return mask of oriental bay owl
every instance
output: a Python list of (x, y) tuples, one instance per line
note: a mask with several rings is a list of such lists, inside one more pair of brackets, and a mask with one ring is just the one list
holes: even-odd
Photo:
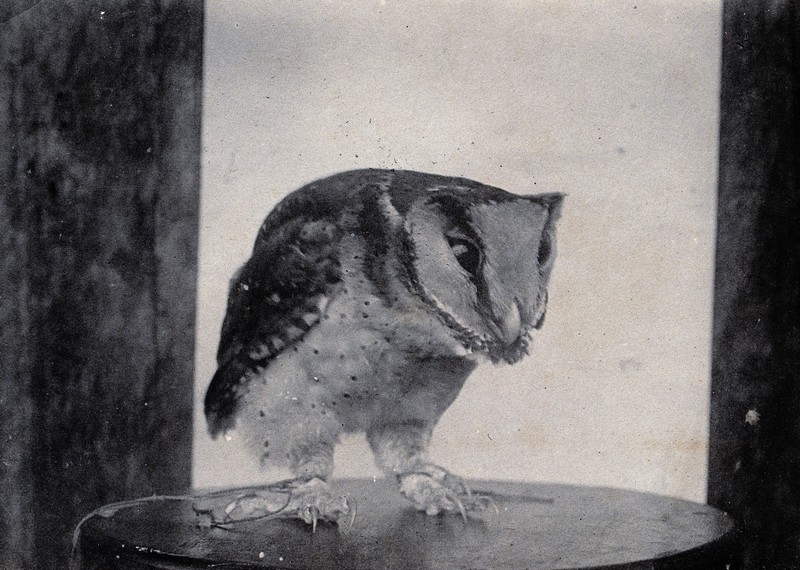
[[(258, 233), (252, 255), (232, 279), (217, 358), (219, 367), (206, 393), (205, 412), (212, 437), (235, 428), (255, 448), (263, 463), (287, 464), (296, 478), (281, 484), (292, 495), (280, 514), (298, 517), (315, 526), (318, 520), (340, 523), (353, 514), (349, 500), (333, 495), (325, 482), (332, 472), (334, 447), (343, 432), (365, 432), (380, 468), (398, 480), (400, 491), (421, 510), (431, 514), (448, 511), (465, 513), (485, 508), (487, 499), (472, 493), (464, 482), (426, 459), (426, 449), (434, 427), (480, 359), (514, 364), (527, 353), (530, 332), (542, 326), (547, 302), (547, 287), (555, 256), (555, 227), (564, 197), (560, 194), (517, 195), (470, 180), (416, 172), (372, 169), (346, 172), (313, 182), (288, 195), (267, 217)], [(261, 508), (257, 497), (243, 497), (225, 510), (225, 522), (248, 517)]]

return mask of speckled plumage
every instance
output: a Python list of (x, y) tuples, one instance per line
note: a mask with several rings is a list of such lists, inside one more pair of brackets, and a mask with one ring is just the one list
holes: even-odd
[[(519, 196), (469, 180), (407, 171), (363, 170), (347, 172), (314, 182), (290, 194), (269, 214), (258, 234), (252, 256), (232, 280), (218, 355), (219, 367), (206, 393), (205, 410), (212, 436), (233, 428), (241, 430), (264, 462), (287, 463), (299, 479), (328, 478), (333, 468), (333, 447), (343, 432), (366, 432), (379, 464), (389, 473), (430, 477), (435, 491), (444, 479), (424, 458), (431, 431), (481, 357), (514, 363), (527, 352), (529, 331), (542, 325), (547, 298), (546, 288), (554, 256), (554, 226), (560, 212), (561, 194)], [(463, 510), (463, 500), (453, 500), (452, 490), (438, 496), (410, 487), (407, 478), (404, 491), (423, 511)]]

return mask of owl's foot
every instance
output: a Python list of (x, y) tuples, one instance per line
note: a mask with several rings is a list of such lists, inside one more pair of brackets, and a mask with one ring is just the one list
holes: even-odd
[(420, 510), (429, 515), (436, 515), (442, 512), (459, 512), (466, 522), (468, 514), (481, 513), (491, 506), (497, 511), (496, 505), (490, 497), (473, 493), (465, 481), (442, 468), (434, 465), (426, 465), (419, 469), (399, 475), (400, 491), (405, 496)]
[(319, 522), (326, 522), (336, 524), (341, 532), (347, 533), (352, 527), (356, 514), (356, 506), (353, 501), (345, 497), (333, 495), (327, 483), (318, 478), (307, 480), (302, 479), (283, 481), (266, 487), (249, 490), (221, 507), (209, 508), (199, 502), (195, 504), (195, 511), (202, 517), (201, 526), (211, 526), (227, 528), (237, 523), (262, 519), (291, 518), (299, 518), (311, 526), (314, 533)]

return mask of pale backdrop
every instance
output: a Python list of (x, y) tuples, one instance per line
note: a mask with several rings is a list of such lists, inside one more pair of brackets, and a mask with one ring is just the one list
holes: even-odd
[[(193, 478), (197, 487), (263, 482), (287, 473), (261, 473), (255, 461), (239, 451), (236, 441), (210, 441), (201, 416), (202, 394), (215, 369), (214, 358), (230, 275), (248, 257), (260, 221), (280, 198), (305, 182), (343, 170), (366, 167), (411, 169), (472, 178), (516, 192), (561, 191), (569, 194), (559, 232), (559, 256), (552, 282), (547, 323), (535, 339), (533, 356), (514, 367), (480, 367), (436, 429), (431, 455), (437, 462), (466, 477), (594, 484), (645, 490), (699, 500), (705, 498), (717, 140), (721, 3), (686, 1), (568, 2), (327, 2), (206, 0), (203, 171), (197, 327), (197, 413)], [(335, 477), (379, 476), (362, 436), (352, 437), (337, 452)]]

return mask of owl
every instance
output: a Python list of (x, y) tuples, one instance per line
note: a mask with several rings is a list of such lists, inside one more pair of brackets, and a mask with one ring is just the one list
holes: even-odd
[[(548, 297), (547, 288), (555, 257), (555, 228), (563, 202), (562, 194), (517, 195), (467, 179), (408, 171), (368, 169), (341, 173), (304, 186), (281, 201), (260, 226), (251, 257), (232, 278), (217, 357), (218, 367), (205, 396), (205, 414), (212, 437), (236, 429), (264, 464), (287, 465), (295, 478), (279, 485), (290, 497), (280, 509), (280, 516), (297, 517), (316, 527), (318, 520), (340, 525), (355, 514), (348, 498), (335, 496), (326, 483), (334, 468), (334, 447), (343, 433), (364, 432), (379, 467), (398, 482), (399, 491), (419, 509), (431, 515), (447, 512), (466, 514), (483, 510), (491, 501), (472, 492), (463, 480), (427, 460), (426, 453), (433, 429), (480, 361), (515, 363), (528, 353), (530, 333), (543, 325)], [(272, 512), (256, 494), (240, 497), (224, 510), (224, 523)]]

